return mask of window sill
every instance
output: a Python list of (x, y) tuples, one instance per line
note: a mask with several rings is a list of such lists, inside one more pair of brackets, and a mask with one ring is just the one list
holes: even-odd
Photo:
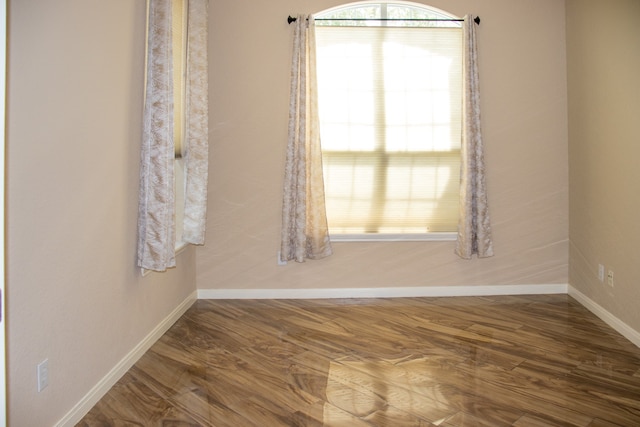
[(331, 242), (403, 242), (426, 241), (455, 241), (457, 238), (457, 232), (433, 232), (435, 233), (411, 234), (336, 234), (330, 235)]
[(181, 242), (177, 242), (175, 248), (175, 255), (177, 255), (184, 251), (189, 245), (189, 243), (188, 242), (180, 241)]

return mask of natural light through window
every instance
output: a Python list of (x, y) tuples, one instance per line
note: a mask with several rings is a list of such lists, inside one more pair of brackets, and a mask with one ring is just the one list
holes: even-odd
[[(423, 19), (450, 19), (454, 17), (437, 10), (408, 4), (364, 3), (335, 9), (316, 15), (316, 24), (319, 106), (328, 222), (332, 238), (362, 236), (371, 236), (407, 239), (456, 231), (458, 218), (461, 124), (462, 75), (462, 35), (460, 21), (427, 21)], [(350, 20), (363, 17), (368, 20)]]
[(187, 32), (186, 31), (188, 3), (186, 0), (172, 0), (172, 10), (173, 14), (172, 21), (173, 86), (174, 120), (174, 134), (175, 156), (174, 168), (175, 220), (176, 228), (175, 233), (176, 239), (175, 248), (177, 252), (188, 245), (183, 241), (184, 200), (185, 196), (185, 164), (182, 153), (184, 135), (185, 109), (186, 65), (187, 60), (186, 55)]

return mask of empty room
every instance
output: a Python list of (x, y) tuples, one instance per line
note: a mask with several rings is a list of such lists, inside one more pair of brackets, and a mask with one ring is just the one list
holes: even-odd
[(351, 2), (342, 0), (7, 0), (6, 46), (6, 410), (4, 422), (11, 427), (70, 426), (585, 426), (640, 426), (640, 162), (640, 140), (636, 126), (640, 113), (640, 2), (636, 0), (436, 0)]

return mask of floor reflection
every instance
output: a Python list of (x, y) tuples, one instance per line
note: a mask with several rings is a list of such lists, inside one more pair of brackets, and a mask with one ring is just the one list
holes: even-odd
[(362, 418), (379, 417), (393, 412), (396, 418), (400, 413), (413, 414), (437, 422), (456, 412), (447, 403), (447, 398), (438, 388), (437, 376), (443, 374), (434, 375), (434, 370), (447, 369), (434, 358), (422, 357), (408, 357), (398, 361), (372, 360), (353, 360), (345, 359), (330, 362), (327, 383), (326, 397), (328, 402), (325, 406), (324, 419), (325, 425), (339, 425), (343, 418), (343, 410)]

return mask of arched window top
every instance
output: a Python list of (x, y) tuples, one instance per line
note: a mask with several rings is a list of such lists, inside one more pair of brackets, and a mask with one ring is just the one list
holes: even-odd
[(315, 14), (316, 25), (321, 26), (392, 26), (415, 27), (461, 27), (460, 18), (445, 11), (429, 6), (417, 3), (403, 2), (366, 1), (346, 4), (323, 11)]

